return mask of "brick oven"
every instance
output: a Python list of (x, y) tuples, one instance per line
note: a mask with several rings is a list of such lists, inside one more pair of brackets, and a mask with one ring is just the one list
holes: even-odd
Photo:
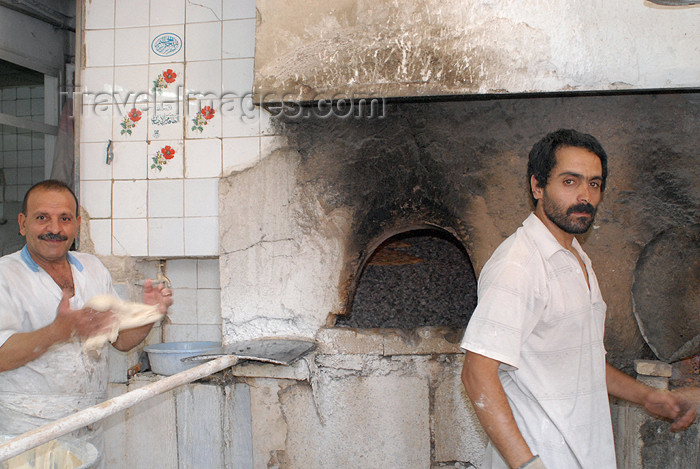
[[(624, 7), (601, 2), (510, 2), (506, 5), (489, 2), (287, 2), (258, 0), (254, 101), (272, 114), (259, 164), (221, 179), (220, 192), (221, 295), (224, 342), (271, 336), (315, 339), (318, 348), (289, 376), (241, 379), (250, 385), (254, 454), (269, 467), (479, 467), (486, 440), (459, 381), (462, 357), (458, 344), (475, 303), (475, 278), (497, 245), (518, 227), (531, 209), (525, 177), (527, 154), (534, 141), (555, 128), (571, 127), (597, 136), (610, 154), (608, 186), (595, 225), (581, 240), (594, 264), (608, 308), (606, 343), (609, 361), (632, 374), (634, 359), (656, 359), (636, 321), (631, 290), (638, 259), (645, 246), (664, 230), (698, 224), (698, 126), (700, 122), (698, 8), (675, 9), (642, 4)], [(681, 437), (662, 440), (638, 410), (613, 402), (619, 467), (652, 467), (662, 453), (678, 454), (671, 467), (689, 467), (699, 459), (697, 423)], [(626, 31), (638, 28), (662, 32), (674, 51), (670, 55), (654, 34), (629, 36)]]

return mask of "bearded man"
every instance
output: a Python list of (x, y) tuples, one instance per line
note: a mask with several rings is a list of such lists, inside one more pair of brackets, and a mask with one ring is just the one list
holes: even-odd
[(640, 404), (655, 415), (674, 420), (671, 431), (686, 429), (695, 419), (695, 406), (676, 393), (651, 389), (607, 364), (603, 339), (606, 308), (590, 260), (575, 237), (590, 228), (605, 187), (607, 175), (607, 154), (594, 136), (571, 130), (562, 129), (547, 135), (534, 146), (529, 155), (528, 179), (535, 208), (519, 229), (499, 246), (480, 273), (478, 291), (478, 304), (469, 323), (461, 345), (466, 351), (462, 380), (478, 417), (490, 440), (484, 468), (604, 469), (616, 467), (608, 394)]

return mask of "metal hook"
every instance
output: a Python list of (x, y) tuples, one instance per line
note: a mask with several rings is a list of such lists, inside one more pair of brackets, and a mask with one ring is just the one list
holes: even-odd
[(109, 165), (112, 163), (114, 156), (112, 145), (112, 140), (108, 140), (108, 143), (106, 151), (106, 164)]

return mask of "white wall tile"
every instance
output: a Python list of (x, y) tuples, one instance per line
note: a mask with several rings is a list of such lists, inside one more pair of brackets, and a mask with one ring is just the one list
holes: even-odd
[(218, 188), (219, 178), (214, 178), (210, 179), (187, 179), (184, 181), (185, 189), (185, 217), (199, 217), (218, 216), (218, 205), (219, 201), (218, 194)]
[(147, 181), (143, 180), (135, 180), (133, 181), (114, 181), (112, 198), (113, 204), (112, 212), (115, 219), (120, 218), (143, 218), (147, 216)]
[(148, 227), (146, 219), (114, 219), (112, 222), (112, 255), (148, 256)]
[(148, 216), (153, 218), (162, 217), (182, 217), (184, 213), (183, 201), (184, 197), (184, 191), (183, 180), (178, 179), (174, 180), (152, 180), (148, 181), (149, 190), (148, 193)]
[(255, 19), (245, 19), (243, 20), (236, 20), (224, 21), (222, 25), (222, 58), (250, 58), (254, 57), (255, 49)]
[(136, 65), (134, 66), (119, 66), (114, 68), (114, 99), (119, 103), (132, 105), (138, 102), (148, 102), (151, 84), (149, 80), (149, 69), (148, 65)]
[(127, 28), (143, 26), (147, 26), (149, 22), (149, 0), (119, 0), (116, 2), (115, 17), (115, 28)]
[(219, 238), (218, 217), (202, 217), (200, 218), (185, 218), (185, 255), (192, 256), (219, 256)]
[(149, 256), (184, 256), (184, 238), (183, 219), (179, 218), (154, 218), (148, 220), (149, 232)]
[(222, 117), (222, 137), (246, 137), (259, 136), (260, 130), (260, 109), (253, 105), (252, 97), (248, 96), (241, 100), (240, 105), (237, 104), (235, 109), (230, 110), (223, 106)]
[(220, 289), (197, 289), (197, 324), (201, 325), (205, 324), (214, 325), (221, 323), (220, 300)]
[(197, 262), (197, 288), (220, 288), (219, 259), (199, 259)]
[(185, 31), (186, 50), (185, 55), (186, 61), (213, 60), (221, 58), (221, 22), (208, 22), (202, 23), (187, 24)]
[(197, 325), (197, 340), (204, 341), (222, 342), (222, 335), (220, 321), (218, 325)]
[(88, 213), (91, 219), (100, 218), (111, 218), (111, 209), (112, 183), (110, 180), (94, 181), (85, 180), (80, 182), (80, 204)]
[(113, 110), (111, 105), (84, 105), (82, 108), (82, 113), (80, 117), (80, 136), (81, 142), (104, 142), (106, 146), (107, 141), (112, 139), (113, 129)]
[(114, 67), (91, 67), (83, 70), (81, 75), (83, 104), (92, 104), (96, 103), (103, 104), (108, 104), (112, 102), (112, 98), (114, 74)]
[(136, 28), (115, 29), (114, 34), (114, 65), (137, 65), (148, 64), (149, 59), (150, 43), (149, 39), (150, 33), (148, 27), (138, 27)]
[(82, 2), (85, 7), (85, 29), (106, 29), (114, 27), (115, 0), (93, 0), (89, 2)]
[[(159, 140), (149, 142), (148, 147), (148, 179), (182, 179), (184, 175), (184, 150), (182, 141), (174, 141)], [(164, 151), (171, 152), (172, 158), (167, 160), (159, 159), (158, 152), (163, 156)], [(160, 170), (157, 166), (160, 165)]]
[(188, 1), (186, 7), (186, 22), (189, 23), (204, 22), (219, 21), (222, 17), (222, 0), (199, 0), (196, 2), (192, 2)]
[(180, 289), (180, 288), (193, 289), (197, 286), (197, 260), (193, 259), (173, 259), (166, 262), (166, 274), (171, 281), (173, 288)]
[(115, 53), (114, 55), (115, 34), (113, 29), (98, 30), (85, 31), (84, 36), (84, 40), (86, 56), (86, 67), (101, 66), (112, 66), (114, 63)]
[(138, 141), (134, 142), (113, 142), (114, 151), (113, 166), (113, 179), (146, 179), (147, 175), (147, 145), (145, 141)]
[(90, 237), (94, 245), (95, 253), (99, 255), (111, 255), (112, 253), (111, 245), (112, 241), (112, 219), (91, 219), (89, 223)]
[(252, 93), (254, 77), (254, 63), (253, 59), (247, 58), (242, 58), (222, 60), (222, 90), (226, 93), (233, 93), (238, 96), (243, 97)]
[(221, 166), (222, 162), (221, 153), (221, 139), (202, 139), (200, 140), (185, 140), (185, 176), (188, 178), (204, 178), (219, 177), (221, 174)]
[(238, 0), (234, 1), (223, 1), (223, 19), (227, 20), (249, 18), (256, 18), (256, 9), (255, 0)]
[(259, 161), (260, 155), (260, 141), (259, 137), (240, 137), (238, 138), (227, 138), (223, 139), (222, 160), (223, 174), (226, 175), (252, 167)]
[(150, 63), (184, 62), (185, 47), (184, 43), (185, 35), (184, 36), (185, 29), (183, 23), (178, 25), (158, 26), (150, 26), (150, 32), (149, 51)]
[(112, 170), (113, 166), (106, 164), (106, 154), (107, 142), (106, 141), (99, 143), (80, 143), (80, 150), (79, 164), (80, 170), (80, 178), (83, 180), (106, 180), (112, 178)]
[(202, 61), (188, 62), (186, 65), (186, 87), (188, 98), (191, 95), (203, 95), (212, 99), (218, 99), (221, 94), (221, 70), (222, 65), (220, 60), (211, 60), (207, 61)]
[(179, 25), (185, 23), (185, 6), (186, 0), (150, 0), (150, 22), (151, 26), (164, 25)]
[(197, 290), (192, 288), (173, 288), (173, 304), (169, 309), (168, 317), (172, 325), (173, 324), (197, 324)]
[(165, 342), (195, 341), (198, 340), (197, 331), (197, 325), (190, 325), (170, 324), (164, 327), (164, 338)]

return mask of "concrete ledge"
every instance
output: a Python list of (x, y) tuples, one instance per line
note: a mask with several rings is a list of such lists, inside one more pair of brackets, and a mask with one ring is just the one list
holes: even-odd
[(320, 330), (316, 338), (317, 344), (317, 352), (321, 354), (347, 354), (380, 355), (388, 356), (397, 355), (462, 354), (459, 344), (463, 331), (447, 327), (427, 327), (409, 331), (404, 331), (393, 329), (351, 329), (337, 328)]

